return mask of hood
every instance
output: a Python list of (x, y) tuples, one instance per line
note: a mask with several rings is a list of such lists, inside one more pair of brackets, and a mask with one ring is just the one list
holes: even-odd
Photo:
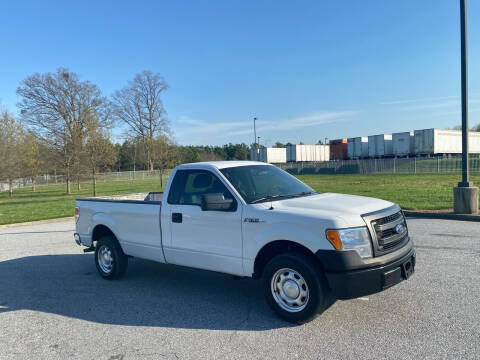
[[(280, 211), (291, 211), (295, 213), (313, 213), (318, 212), (323, 213), (328, 213), (329, 215), (343, 218), (346, 216), (359, 216), (368, 213), (384, 209), (393, 206), (391, 202), (379, 199), (361, 196), (341, 194), (331, 193), (324, 193), (315, 195), (290, 199), (286, 199), (272, 202), (273, 208)], [(270, 201), (262, 204), (263, 205), (270, 207)]]

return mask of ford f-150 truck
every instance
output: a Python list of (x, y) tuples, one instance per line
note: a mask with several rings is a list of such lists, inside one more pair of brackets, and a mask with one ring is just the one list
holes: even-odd
[(266, 300), (276, 313), (286, 320), (299, 323), (307, 321), (321, 312), (334, 298), (347, 299), (379, 292), (409, 278), (415, 268), (415, 252), (403, 213), (398, 205), (383, 200), (359, 196), (316, 192), (295, 177), (273, 165), (247, 161), (186, 163), (175, 168), (171, 174), (164, 193), (151, 193), (143, 200), (114, 200), (93, 198), (77, 199), (75, 211), (76, 225), (75, 241), (95, 253), (95, 263), (100, 275), (106, 279), (117, 279), (125, 274), (130, 256), (166, 263), (232, 274), (237, 276), (263, 279)]

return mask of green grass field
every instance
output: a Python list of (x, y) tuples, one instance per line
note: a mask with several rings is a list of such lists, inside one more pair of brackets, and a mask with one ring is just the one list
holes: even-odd
[[(34, 194), (30, 188), (23, 188), (14, 191), (14, 197), (10, 199), (7, 192), (0, 192), (0, 224), (6, 224), (73, 216), (75, 200), (77, 198), (92, 196), (92, 184), (82, 184), (80, 191), (76, 190), (77, 186), (72, 184), (70, 196), (65, 194), (65, 185), (37, 186), (37, 190)], [(107, 195), (133, 193), (138, 192), (161, 191), (159, 179), (151, 179), (147, 180), (125, 181), (114, 181), (107, 183), (101, 182), (97, 183), (97, 195)]]
[[(297, 177), (317, 191), (322, 192), (333, 192), (351, 194), (375, 197), (391, 201), (399, 204), (402, 208), (410, 210), (432, 210), (449, 209), (453, 208), (453, 187), (457, 184), (460, 179), (460, 175), (428, 175), (424, 174), (420, 175), (381, 175), (377, 174), (365, 175), (298, 175)], [(475, 184), (479, 184), (480, 178), (480, 174), (475, 174), (470, 178)]]
[[(334, 192), (375, 197), (398, 203), (405, 209), (428, 210), (448, 209), (453, 207), (453, 187), (459, 180), (459, 175), (384, 175), (375, 174), (371, 175), (299, 175), (297, 177), (319, 192)], [(73, 216), (75, 198), (91, 196), (92, 192), (90, 184), (82, 184), (82, 191), (77, 191), (76, 186), (72, 184), (72, 195), (65, 195), (65, 189), (64, 185), (39, 186), (34, 194), (29, 187), (14, 191), (14, 198), (10, 199), (7, 192), (0, 192), (0, 224), (6, 224)], [(107, 195), (154, 191), (161, 191), (159, 179), (150, 179), (148, 180), (102, 182), (98, 183), (97, 188), (98, 195)], [(480, 174), (472, 175), (472, 181), (476, 184), (480, 184)]]

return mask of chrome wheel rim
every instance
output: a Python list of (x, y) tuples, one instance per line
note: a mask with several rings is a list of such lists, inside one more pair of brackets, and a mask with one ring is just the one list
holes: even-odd
[(98, 263), (102, 271), (107, 274), (111, 273), (113, 266), (113, 262), (114, 262), (111, 249), (108, 247), (104, 245), (102, 245), (99, 250), (97, 256)]
[(282, 268), (273, 275), (271, 282), (271, 291), (274, 299), (281, 308), (289, 312), (298, 312), (303, 310), (307, 306), (309, 298), (309, 291), (308, 286), (301, 274), (296, 271), (289, 268)]

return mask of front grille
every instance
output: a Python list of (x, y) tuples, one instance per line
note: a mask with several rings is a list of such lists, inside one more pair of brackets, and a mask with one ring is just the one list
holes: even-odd
[(390, 242), (389, 243), (382, 246), (383, 251), (387, 251), (391, 249), (394, 249), (398, 247), (398, 245), (402, 244), (407, 238), (407, 237), (406, 233), (405, 235), (397, 240)]
[(379, 219), (376, 219), (375, 222), (376, 225), (381, 225), (392, 222), (403, 216), (401, 211), (400, 211), (396, 213)]
[[(408, 231), (404, 216), (401, 211), (395, 213), (381, 218), (375, 219), (371, 221), (371, 228), (375, 239), (377, 243), (377, 253), (387, 253), (393, 251), (403, 245), (408, 239)], [(404, 230), (398, 233), (395, 227), (400, 224), (404, 225)]]

